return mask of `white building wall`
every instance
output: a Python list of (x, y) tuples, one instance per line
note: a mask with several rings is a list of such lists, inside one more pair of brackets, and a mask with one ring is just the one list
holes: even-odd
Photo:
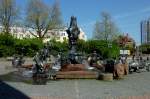
[[(60, 29), (56, 29), (48, 30), (47, 34), (45, 36), (44, 42), (46, 42), (52, 39), (55, 39), (57, 41), (62, 42), (68, 39), (68, 35), (66, 31), (67, 29), (68, 28), (64, 28)], [(14, 27), (16, 26), (9, 28), (11, 29), (10, 32), (13, 36), (19, 39), (28, 38), (35, 38), (35, 36), (34, 36), (29, 32), (31, 32), (35, 35), (36, 35), (36, 31), (30, 28), (20, 27)], [(79, 39), (86, 40), (87, 40), (86, 34), (85, 34), (81, 28), (80, 29)], [(0, 32), (2, 32), (2, 26), (0, 26)]]
[[(49, 30), (47, 34), (46, 33), (46, 37), (50, 37), (46, 39), (48, 40), (44, 40), (47, 41), (51, 39), (55, 39), (57, 41), (64, 42), (62, 41), (68, 40), (68, 35), (66, 31), (68, 29), (66, 28), (62, 29), (57, 29)], [(87, 36), (86, 35), (80, 27), (80, 30), (79, 39), (85, 40), (86, 41), (87, 40)]]

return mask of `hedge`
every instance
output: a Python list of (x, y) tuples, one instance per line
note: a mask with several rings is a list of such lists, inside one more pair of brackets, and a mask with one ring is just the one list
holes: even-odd
[[(37, 51), (44, 47), (42, 46), (44, 45), (41, 40), (34, 38), (36, 39), (21, 39), (23, 40), (13, 38), (12, 36), (3, 34), (0, 34), (0, 57), (12, 56), (14, 54), (20, 54), (24, 53), (25, 56), (28, 56), (33, 57)], [(77, 51), (80, 52), (85, 53), (87, 55), (91, 53), (92, 53), (93, 50), (95, 50), (105, 58), (110, 58), (108, 57), (114, 58), (118, 56), (119, 54), (119, 48), (117, 44), (113, 43), (111, 43), (112, 45), (112, 47), (110, 47), (108, 46), (108, 42), (100, 40), (87, 40), (89, 41), (78, 40), (77, 45)], [(52, 40), (49, 42), (51, 45), (51, 54), (56, 55), (62, 50), (65, 53), (67, 53), (69, 49), (68, 42), (62, 42), (64, 43), (58, 42), (54, 41), (56, 40)], [(24, 50), (21, 49), (24, 48)]]
[(140, 52), (142, 52), (144, 54), (150, 54), (150, 44), (143, 44), (139, 46), (140, 50)]
[[(37, 39), (21, 39), (23, 40), (17, 39), (15, 38), (10, 35), (5, 34), (1, 33), (3, 34), (0, 34), (0, 57), (4, 57), (11, 56), (15, 54), (22, 54), (22, 53), (26, 56), (34, 56), (36, 51), (37, 51), (43, 47), (43, 44), (41, 40)], [(21, 49), (24, 48), (24, 51)]]
[[(93, 52), (93, 50), (96, 50), (98, 54), (99, 53), (103, 58), (117, 58), (115, 57), (119, 56), (119, 49), (120, 49), (117, 44), (113, 43), (114, 42), (109, 42), (102, 40), (87, 40), (89, 41), (84, 42), (86, 41), (79, 41), (78, 43), (78, 47), (77, 47), (79, 51), (83, 51), (84, 53), (88, 54)], [(111, 45), (113, 46), (109, 46), (109, 43), (113, 44)]]

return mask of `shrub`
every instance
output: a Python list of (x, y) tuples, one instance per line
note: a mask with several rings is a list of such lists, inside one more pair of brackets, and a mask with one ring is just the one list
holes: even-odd
[(11, 35), (2, 33), (0, 35), (0, 57), (2, 57), (11, 56), (14, 52), (15, 51), (14, 46), (15, 40)]
[[(8, 56), (12, 56), (14, 54), (22, 54), (22, 53), (26, 56), (34, 56), (36, 52), (43, 48), (43, 44), (41, 40), (35, 38), (33, 39), (21, 39), (23, 40), (13, 38), (11, 35), (0, 34), (0, 57)], [(112, 47), (108, 47), (108, 42), (107, 42), (103, 40), (87, 40), (89, 41), (78, 40), (77, 45), (77, 50), (78, 52), (82, 52), (86, 54), (89, 54), (93, 52), (93, 50), (95, 50), (101, 55), (105, 58), (114, 58), (118, 56), (119, 54), (119, 48), (116, 44), (112, 42)], [(61, 42), (57, 42), (54, 40), (52, 40), (49, 42), (52, 46), (51, 47), (51, 54), (56, 55), (60, 52), (59, 51), (63, 50), (63, 53), (67, 53), (69, 49), (68, 43), (67, 41), (62, 43)], [(21, 49), (24, 48), (24, 50)]]
[[(15, 39), (13, 36), (6, 34), (1, 33), (0, 36), (0, 57), (4, 57), (11, 56), (14, 54), (20, 54), (24, 53), (25, 56), (34, 56), (37, 51), (43, 47), (43, 44), (41, 40), (37, 39), (21, 39), (23, 40), (19, 39)], [(24, 50), (21, 49), (24, 48)]]
[(95, 51), (96, 49), (97, 53), (100, 53), (98, 54), (102, 55), (102, 57), (107, 58), (114, 58), (118, 56), (119, 56), (119, 49), (118, 45), (112, 42), (111, 41), (112, 46), (110, 47), (108, 46), (108, 42), (103, 40), (89, 40), (85, 42), (86, 41), (79, 40), (78, 43), (78, 47), (77, 47), (79, 51), (85, 52), (87, 54), (92, 53), (94, 49)]
[(11, 46), (12, 48), (15, 42), (15, 39), (13, 38), (14, 37), (8, 34), (1, 33), (0, 36), (0, 45)]
[(150, 44), (142, 44), (140, 47), (140, 51), (144, 54), (150, 54)]
[(0, 45), (0, 57), (3, 57), (12, 56), (15, 51), (16, 50), (12, 47), (7, 46), (3, 45)]
[[(40, 50), (43, 46), (43, 44), (41, 40), (37, 39), (25, 39), (21, 40), (17, 39), (15, 45), (14, 44), (16, 51), (16, 53), (19, 54), (23, 53), (25, 56), (34, 56), (37, 51), (39, 51), (39, 48)], [(21, 49), (24, 48), (24, 50)]]
[(51, 54), (56, 55), (61, 51), (65, 52), (64, 53), (68, 52), (69, 49), (68, 44), (67, 42), (58, 42), (54, 40), (52, 40), (49, 42), (51, 45)]

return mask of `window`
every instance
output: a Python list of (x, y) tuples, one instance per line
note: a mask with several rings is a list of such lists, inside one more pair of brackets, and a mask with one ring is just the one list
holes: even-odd
[(63, 37), (63, 40), (66, 41), (66, 37)]
[(0, 32), (2, 32), (2, 28), (0, 26)]
[(63, 33), (63, 36), (65, 36), (65, 33)]
[(60, 37), (56, 37), (56, 40), (60, 40)]
[(18, 35), (16, 34), (13, 35), (17, 38)]
[(23, 37), (23, 34), (20, 34), (20, 39), (24, 38)]
[(30, 38), (30, 35), (28, 33), (27, 38)]

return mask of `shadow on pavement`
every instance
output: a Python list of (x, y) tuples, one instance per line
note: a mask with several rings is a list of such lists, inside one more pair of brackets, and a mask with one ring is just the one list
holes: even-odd
[(2, 81), (0, 81), (0, 99), (31, 99), (29, 97), (20, 91), (9, 85)]
[(0, 80), (2, 81), (15, 82), (23, 82), (28, 84), (32, 84), (32, 78), (27, 78), (19, 75), (17, 71), (12, 71), (14, 72), (8, 72), (10, 73), (0, 75)]

